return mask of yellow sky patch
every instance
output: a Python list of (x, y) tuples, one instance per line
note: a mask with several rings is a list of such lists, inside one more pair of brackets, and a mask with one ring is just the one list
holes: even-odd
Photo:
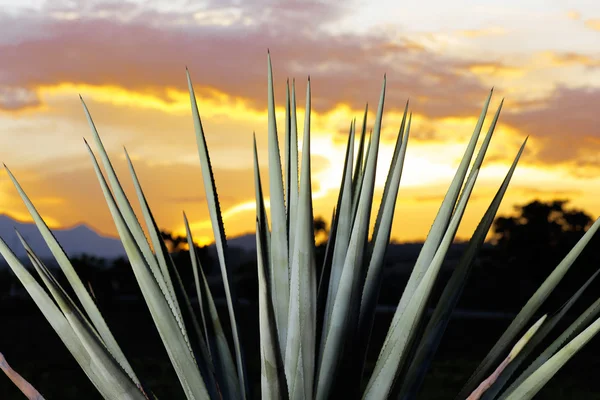
[[(398, 241), (415, 241), (425, 237), (453, 175), (477, 120), (477, 116), (463, 118), (453, 117), (433, 119), (415, 112), (402, 179), (396, 221), (391, 236)], [(357, 117), (357, 132), (362, 124), (363, 110), (353, 108), (347, 104), (339, 104), (325, 113), (312, 112), (312, 154), (329, 162), (313, 173), (315, 213), (329, 220), (335, 202), (342, 172), (347, 132), (352, 119)], [(49, 101), (48, 107), (52, 109), (53, 99), (76, 98), (76, 93), (82, 93), (87, 101), (104, 104), (117, 115), (129, 112), (133, 109), (153, 110), (152, 118), (190, 118), (189, 96), (186, 92), (166, 88), (162, 93), (138, 92), (114, 86), (63, 84), (38, 88), (40, 97)], [(225, 123), (253, 124), (266, 130), (266, 110), (255, 109), (248, 100), (233, 97), (210, 88), (199, 87), (197, 93), (201, 115), (206, 123), (213, 125), (213, 129), (206, 131), (213, 163), (226, 166), (247, 153), (247, 180), (252, 181), (252, 158), (251, 141), (241, 147), (246, 150), (232, 154), (228, 150), (230, 143), (213, 142), (214, 136)], [(507, 170), (510, 161), (524, 138), (522, 134), (514, 129), (500, 124), (487, 155), (495, 162), (486, 162), (475, 190), (475, 196), (459, 232), (459, 237), (468, 237), (475, 227)], [(188, 180), (148, 180), (146, 175), (141, 177), (143, 186), (150, 191), (151, 207), (156, 210), (162, 227), (184, 234), (180, 210), (169, 211), (173, 206), (168, 198), (158, 195), (172, 191), (198, 196), (204, 194), (199, 182), (192, 188)], [(253, 231), (255, 206), (252, 185), (247, 185), (249, 189), (237, 192), (229, 190), (226, 205), (222, 210), (228, 237)], [(514, 178), (517, 184), (549, 190), (571, 189), (570, 177), (559, 170), (520, 165)], [(375, 190), (381, 191), (390, 163), (395, 140), (402, 117), (400, 110), (385, 111)], [(83, 220), (74, 220), (68, 211), (73, 205), (70, 199), (55, 195), (42, 196), (38, 195), (31, 198), (44, 212), (44, 216), (52, 227), (70, 226)], [(185, 205), (195, 238), (200, 244), (212, 242), (212, 230), (203, 199)], [(7, 207), (5, 211), (23, 220), (30, 220), (21, 208), (14, 208), (16, 192), (8, 189), (2, 191)], [(115, 234), (111, 220), (106, 221), (104, 209), (100, 217), (90, 216), (90, 224), (109, 234)], [(164, 159), (157, 163), (138, 155), (132, 153), (135, 164), (144, 163), (151, 167), (168, 167), (182, 159)], [(507, 195), (506, 205), (500, 210), (510, 212), (514, 203), (521, 204), (529, 199), (521, 192)], [(277, 107), (281, 142), (284, 107)], [(301, 139), (304, 114), (304, 109), (298, 109), (299, 134)], [(490, 108), (484, 134), (497, 105), (495, 99)], [(531, 139), (525, 154), (536, 151), (536, 139)], [(220, 192), (231, 182), (221, 181), (217, 178), (217, 187)], [(259, 153), (266, 144), (266, 137), (259, 137)], [(375, 117), (373, 109), (368, 115), (369, 129)], [(140, 127), (133, 134), (144, 138), (144, 128)], [(198, 173), (200, 168), (195, 157), (189, 157)], [(422, 132), (434, 132), (434, 137), (421, 137)], [(260, 154), (262, 165), (266, 165), (266, 152)], [(595, 191), (580, 196), (584, 200)], [(379, 205), (376, 198), (374, 213)], [(185, 133), (193, 136), (193, 130)]]
[(600, 19), (589, 19), (585, 21), (585, 24), (588, 28), (596, 31), (600, 31)]

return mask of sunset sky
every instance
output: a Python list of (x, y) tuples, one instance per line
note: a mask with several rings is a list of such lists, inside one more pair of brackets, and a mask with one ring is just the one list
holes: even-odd
[[(182, 210), (187, 213), (198, 242), (212, 240), (186, 84), (184, 67), (188, 66), (194, 81), (229, 237), (254, 230), (254, 189), (252, 175), (252, 131), (257, 135), (263, 171), (267, 168), (266, 146), (267, 47), (271, 50), (281, 133), (286, 79), (296, 78), (299, 105), (304, 103), (306, 79), (310, 74), (313, 94), (313, 182), (315, 214), (330, 218), (340, 181), (347, 130), (352, 118), (361, 118), (366, 101), (374, 112), (385, 72), (388, 85), (376, 192), (381, 192), (405, 101), (410, 98), (413, 122), (392, 234), (394, 239), (407, 242), (424, 239), (460, 159), (489, 89), (495, 88), (487, 122), (504, 96), (502, 115), (458, 236), (470, 236), (498, 187), (522, 141), (530, 134), (529, 142), (499, 213), (511, 213), (514, 205), (538, 199), (566, 198), (596, 218), (600, 213), (600, 2), (596, 0), (516, 0), (496, 1), (466, 0), (429, 0), (406, 3), (396, 1), (206, 0), (106, 1), (0, 0), (0, 160), (9, 166), (48, 223), (54, 227), (67, 227), (83, 222), (108, 235), (116, 232), (82, 140), (91, 136), (78, 96), (82, 95), (132, 200), (135, 196), (124, 159), (123, 146), (129, 151), (160, 227), (183, 232)], [(0, 175), (0, 212), (25, 221), (31, 219), (3, 169)]]

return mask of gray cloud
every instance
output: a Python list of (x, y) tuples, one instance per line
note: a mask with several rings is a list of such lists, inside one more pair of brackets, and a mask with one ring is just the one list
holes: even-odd
[[(196, 84), (214, 87), (224, 92), (249, 99), (257, 107), (265, 107), (266, 49), (270, 47), (273, 58), (278, 99), (283, 100), (282, 91), (285, 76), (297, 77), (299, 97), (303, 97), (305, 78), (310, 74), (314, 89), (313, 105), (319, 112), (341, 101), (362, 109), (365, 101), (377, 102), (382, 77), (387, 71), (388, 81), (387, 107), (401, 108), (408, 97), (412, 96), (414, 109), (431, 116), (462, 116), (476, 113), (487, 91), (474, 76), (464, 75), (462, 62), (415, 47), (411, 41), (392, 42), (382, 33), (367, 36), (330, 34), (324, 27), (344, 15), (346, 9), (331, 2), (302, 2), (295, 0), (276, 2), (253, 0), (240, 6), (230, 3), (211, 3), (203, 8), (190, 8), (178, 13), (144, 9), (132, 4), (96, 3), (75, 9), (55, 7), (51, 10), (16, 17), (1, 16), (0, 21), (7, 32), (24, 31), (29, 25), (44, 34), (25, 35), (13, 43), (0, 43), (3, 63), (0, 85), (33, 88), (37, 85), (65, 82), (97, 84), (112, 84), (134, 90), (147, 91), (165, 97), (165, 87), (185, 88), (184, 65), (189, 66)], [(68, 12), (77, 12), (77, 18), (70, 21)]]
[(600, 102), (600, 89), (588, 88), (576, 88), (558, 87), (549, 98), (532, 104), (517, 113), (508, 112), (503, 115), (503, 121), (530, 135), (542, 146), (535, 156), (536, 161), (547, 163), (561, 163), (575, 160), (574, 165), (580, 167), (586, 167), (591, 166), (600, 167), (600, 157), (583, 154), (589, 152), (595, 153), (600, 151), (600, 125), (596, 108)]
[(35, 92), (22, 87), (0, 86), (0, 110), (12, 111), (35, 107), (41, 105), (40, 100)]

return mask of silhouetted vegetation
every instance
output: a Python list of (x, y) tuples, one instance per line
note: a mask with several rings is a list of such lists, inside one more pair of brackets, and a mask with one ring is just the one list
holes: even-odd
[[(498, 216), (494, 223), (492, 242), (486, 245), (476, 259), (474, 267), (458, 306), (460, 310), (481, 311), (490, 315), (489, 319), (460, 319), (452, 321), (428, 380), (445, 382), (451, 374), (456, 382), (462, 382), (474, 367), (497, 337), (499, 331), (511, 321), (494, 312), (513, 314), (520, 309), (533, 292), (574, 245), (594, 221), (583, 211), (569, 207), (566, 200), (547, 201), (535, 201), (515, 207), (515, 216)], [(170, 398), (169, 382), (174, 379), (163, 351), (154, 349), (151, 354), (145, 354), (143, 344), (130, 342), (127, 324), (136, 323), (135, 329), (154, 329), (141, 299), (140, 291), (128, 261), (124, 258), (106, 260), (84, 255), (70, 259), (83, 280), (90, 289), (100, 308), (110, 319), (125, 349), (130, 349), (134, 361), (160, 382), (152, 385), (163, 398)], [(29, 367), (36, 374), (69, 377), (72, 372), (81, 381), (80, 390), (93, 392), (80, 370), (57, 339), (9, 269), (4, 267), (0, 271), (0, 297), (4, 318), (3, 325), (23, 329), (30, 324), (45, 333), (41, 336), (32, 334), (23, 340), (15, 337), (15, 331), (1, 330), (0, 346), (6, 354), (13, 348), (21, 348), (11, 360), (26, 375)], [(241, 322), (250, 348), (258, 338), (256, 323), (257, 274), (254, 252), (230, 247), (228, 265), (239, 298), (244, 300)], [(387, 253), (384, 279), (379, 302), (393, 307), (399, 299), (420, 249), (420, 244), (393, 244)], [(544, 312), (555, 312), (600, 265), (598, 250), (598, 234), (580, 257), (544, 307)], [(162, 235), (174, 261), (187, 293), (195, 299), (195, 290), (187, 239), (163, 230)], [(211, 246), (195, 246), (196, 252), (214, 295), (217, 299), (224, 295), (216, 254)], [(456, 243), (448, 253), (432, 302), (436, 299), (465, 247), (465, 243)], [(50, 343), (57, 348), (54, 372), (34, 365), (29, 360), (41, 359), (36, 353), (42, 344), (29, 345), (35, 343)], [(317, 267), (320, 272), (330, 231), (324, 218), (316, 216), (313, 227), (320, 240), (317, 247)], [(383, 312), (377, 315), (372, 347), (379, 348), (392, 314)], [(575, 316), (597, 298), (598, 282), (589, 288), (571, 312)], [(58, 390), (53, 397), (49, 383), (41, 383), (48, 398), (74, 398), (77, 391)], [(156, 332), (148, 332), (147, 344), (161, 348)], [(61, 272), (55, 274), (63, 287), (69, 288)], [(0, 378), (0, 394), (9, 384)], [(443, 393), (437, 397), (433, 391), (427, 398), (444, 398)], [(44, 375), (32, 379), (37, 382), (45, 382)], [(584, 360), (574, 361), (580, 368)], [(549, 385), (544, 393), (549, 393), (553, 386)], [(250, 353), (248, 362), (254, 362)], [(593, 380), (583, 383), (591, 386)], [(576, 375), (567, 379), (577, 380)]]

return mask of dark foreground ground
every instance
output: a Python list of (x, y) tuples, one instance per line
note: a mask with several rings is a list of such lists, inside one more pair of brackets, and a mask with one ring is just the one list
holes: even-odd
[[(9, 306), (0, 305), (0, 348), (13, 368), (23, 375), (48, 399), (101, 399), (39, 311), (29, 306)], [(454, 319), (451, 323), (425, 383), (420, 399), (432, 400), (453, 398), (502, 331), (509, 324), (509, 320)], [(183, 395), (147, 310), (139, 306), (130, 306), (120, 310), (105, 311), (105, 316), (122, 348), (131, 361), (138, 375), (160, 399), (184, 399)], [(600, 399), (600, 386), (598, 380), (600, 369), (600, 338), (595, 338), (560, 371), (538, 395), (538, 399)], [(254, 323), (257, 317), (257, 310), (252, 306), (247, 306), (239, 313), (242, 338), (250, 371), (254, 372), (250, 379), (258, 382), (258, 336)], [(0, 373), (0, 399), (5, 400), (25, 398), (4, 375)], [(374, 336), (378, 349), (387, 329), (392, 314), (378, 314)], [(254, 398), (260, 398), (258, 386)]]

